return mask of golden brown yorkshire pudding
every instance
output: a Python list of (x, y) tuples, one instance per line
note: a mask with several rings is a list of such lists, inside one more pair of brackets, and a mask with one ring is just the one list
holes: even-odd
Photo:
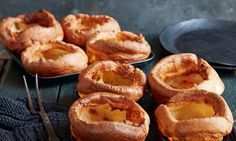
[(95, 93), (91, 94), (84, 98), (79, 99), (73, 103), (73, 104), (70, 108), (69, 113), (69, 117), (71, 125), (70, 126), (72, 134), (76, 139), (78, 141), (144, 141), (148, 133), (150, 121), (148, 114), (135, 102), (126, 98), (123, 96), (110, 93), (101, 92), (99, 93)]
[(67, 74), (79, 72), (85, 68), (87, 67), (87, 63), (88, 61), (87, 57), (85, 53), (82, 49), (77, 46), (60, 41), (55, 41), (57, 42), (53, 42), (45, 43), (41, 44), (37, 43), (27, 48), (23, 53), (22, 51), (21, 59), (22, 63), (25, 67), (26, 69), (35, 74), (36, 73), (41, 76), (53, 76)]
[(111, 17), (104, 15), (98, 15), (80, 14), (72, 15), (70, 14), (62, 19), (61, 24), (65, 33), (65, 37), (66, 41), (77, 45), (85, 47), (86, 45), (87, 39), (94, 33), (98, 31), (120, 31), (120, 27), (117, 21)]
[(220, 96), (214, 93), (203, 90), (195, 90), (191, 91), (188, 91), (180, 93), (174, 96), (170, 99), (166, 105), (161, 105), (156, 109), (155, 114), (157, 121), (159, 129), (163, 135), (167, 137), (172, 141), (218, 141), (224, 138), (223, 137), (231, 132), (233, 124), (233, 119), (232, 114), (227, 104), (224, 99)]
[(87, 43), (86, 50), (89, 60), (90, 64), (91, 63), (96, 61), (109, 60), (117, 61), (125, 63), (133, 62), (145, 59), (150, 55), (151, 51), (150, 45), (148, 43), (145, 39), (142, 34), (137, 35), (133, 33), (127, 31), (123, 31), (121, 32), (98, 32), (91, 36)]
[(149, 83), (151, 87), (153, 97), (155, 98), (158, 103), (163, 103), (167, 102), (169, 98), (173, 96), (179, 92), (183, 92), (187, 90), (193, 90), (198, 89), (205, 90), (219, 94), (219, 95), (223, 93), (224, 89), (224, 85), (217, 73), (206, 61), (202, 59), (198, 59), (195, 54), (189, 53), (182, 53), (168, 56), (160, 60), (152, 69), (149, 75)]
[(84, 70), (81, 73), (79, 77), (79, 81), (77, 85), (77, 90), (81, 96), (87, 95), (96, 92), (108, 92), (115, 93), (119, 95), (122, 95), (132, 100), (138, 101), (144, 94), (146, 90), (146, 77), (143, 71), (137, 68), (136, 68), (129, 64), (122, 64), (111, 61), (102, 61), (100, 62), (96, 62), (90, 65)]
[(41, 11), (35, 13), (29, 14), (20, 15), (16, 17), (9, 17), (5, 18), (0, 21), (0, 42), (7, 48), (12, 51), (20, 53), (21, 52), (27, 47), (36, 42), (45, 42), (57, 40), (62, 40), (64, 35), (62, 28), (60, 24), (51, 13), (46, 10), (39, 10)]

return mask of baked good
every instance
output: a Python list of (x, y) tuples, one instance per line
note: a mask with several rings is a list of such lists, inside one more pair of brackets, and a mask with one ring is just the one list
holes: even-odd
[(73, 73), (77, 73), (87, 67), (87, 63), (88, 61), (87, 57), (85, 53), (82, 49), (77, 46), (60, 41), (54, 41), (56, 42), (42, 43), (44, 44), (36, 43), (29, 47), (23, 52), (22, 51), (21, 59), (22, 63), (27, 70), (35, 74), (37, 73), (40, 76), (54, 76)]
[(196, 55), (191, 53), (181, 53), (179, 54), (171, 55), (164, 58), (159, 61), (152, 69), (150, 73), (148, 78), (150, 86), (151, 86), (152, 94), (158, 103), (163, 103), (167, 102), (169, 98), (173, 96), (179, 92), (183, 92), (189, 90), (194, 90), (198, 89), (201, 90), (205, 90), (219, 94), (219, 95), (223, 93), (225, 87), (222, 81), (217, 73), (206, 61), (202, 59), (198, 59)]
[(136, 101), (140, 99), (145, 93), (146, 89), (146, 77), (143, 71), (137, 68), (136, 68), (129, 64), (124, 64), (118, 63), (111, 61), (99, 61), (101, 62), (96, 62), (90, 65), (85, 69), (80, 74), (77, 86), (77, 90), (81, 96), (83, 96), (96, 92), (108, 92), (115, 93), (119, 95), (122, 95), (128, 98)]
[(72, 104), (69, 111), (69, 119), (71, 124), (70, 126), (72, 135), (76, 138), (77, 141), (144, 141), (148, 133), (150, 121), (148, 114), (144, 111), (142, 107), (135, 102), (126, 98), (123, 96), (110, 93), (101, 92), (99, 93), (95, 93), (91, 94), (84, 98), (79, 99)]
[(14, 17), (7, 17), (1, 20), (0, 23), (0, 43), (4, 45), (5, 47), (11, 51), (19, 53), (21, 52), (27, 47), (36, 42), (45, 42), (58, 40), (62, 40), (64, 35), (62, 28), (60, 24), (51, 13), (46, 10), (39, 10), (38, 12), (30, 14), (25, 14)]
[(70, 43), (72, 43), (79, 46), (85, 47), (86, 45), (87, 39), (94, 33), (98, 31), (120, 31), (120, 27), (117, 21), (111, 17), (110, 17), (106, 15), (95, 15), (83, 14), (82, 13), (74, 15), (70, 14), (68, 15), (62, 19), (61, 24), (65, 33), (65, 40)]
[(92, 35), (88, 41), (86, 47), (86, 52), (88, 56), (90, 64), (96, 61), (110, 60), (128, 63), (137, 61), (142, 60), (148, 58), (151, 52), (151, 50), (150, 46), (142, 34), (137, 35), (133, 33), (126, 31), (116, 32), (112, 31), (114, 32), (98, 32)]
[(223, 139), (223, 137), (231, 132), (233, 125), (233, 117), (231, 112), (226, 102), (221, 96), (214, 93), (203, 90), (195, 90), (191, 91), (181, 92), (171, 98), (166, 105), (161, 105), (156, 109), (155, 114), (159, 129), (163, 135), (167, 137), (170, 141), (218, 141)]

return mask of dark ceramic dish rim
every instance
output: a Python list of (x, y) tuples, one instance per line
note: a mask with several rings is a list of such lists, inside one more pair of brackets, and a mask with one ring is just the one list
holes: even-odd
[[(179, 53), (183, 53), (175, 47), (175, 42), (167, 41), (166, 37), (169, 35), (169, 32), (174, 29), (183, 24), (187, 24), (186, 23), (190, 24), (194, 22), (205, 23), (213, 23), (214, 25), (214, 22), (217, 23), (221, 24), (236, 25), (236, 22), (234, 21), (224, 20), (220, 19), (208, 18), (194, 18), (192, 19), (188, 19), (184, 21), (174, 23), (169, 25), (162, 29), (159, 35), (159, 39), (162, 47), (165, 51), (171, 54)], [(224, 70), (236, 70), (236, 66), (229, 65), (225, 64), (222, 64), (218, 62), (214, 62), (208, 61), (214, 68)], [(171, 40), (175, 40), (176, 39), (183, 34), (179, 34), (177, 35), (172, 35)], [(194, 28), (195, 31), (197, 28)], [(200, 27), (198, 28), (200, 29), (202, 28)], [(191, 29), (189, 32), (192, 31)], [(186, 32), (185, 32), (183, 33), (188, 33)]]

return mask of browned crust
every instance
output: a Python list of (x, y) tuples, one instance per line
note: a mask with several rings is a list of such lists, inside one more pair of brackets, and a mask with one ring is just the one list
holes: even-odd
[[(60, 41), (55, 41), (57, 42), (53, 42), (41, 44), (35, 44), (29, 47), (23, 52), (22, 51), (21, 59), (22, 63), (25, 67), (26, 69), (35, 74), (37, 73), (38, 75), (43, 76), (54, 76), (73, 73), (77, 73), (87, 67), (87, 64), (88, 60), (86, 55), (84, 51), (80, 48), (74, 45), (70, 44)], [(49, 59), (45, 59), (40, 53), (40, 52), (51, 48), (55, 46), (60, 46), (60, 48), (73, 51), (74, 52), (63, 56), (62, 56), (55, 60)], [(50, 46), (50, 47), (47, 46), (51, 45)]]
[[(0, 40), (1, 44), (2, 44), (11, 51), (18, 52), (18, 53), (22, 52), (25, 48), (36, 42), (45, 42), (57, 40), (62, 40), (64, 35), (62, 28), (60, 24), (51, 13), (46, 10), (40, 10), (36, 13), (20, 15), (16, 17), (7, 17), (1, 20), (0, 23)], [(10, 25), (14, 25), (14, 23), (18, 23), (33, 24), (22, 31), (18, 32), (11, 30), (11, 29)]]
[[(115, 93), (119, 95), (122, 95), (128, 98), (136, 101), (140, 99), (144, 94), (146, 90), (146, 77), (143, 71), (137, 68), (136, 68), (129, 64), (122, 64), (111, 61), (103, 61), (99, 62), (96, 62), (88, 66), (87, 68), (82, 71), (79, 77), (79, 81), (77, 85), (77, 90), (81, 93), (86, 95), (95, 92), (108, 92)], [(132, 81), (133, 83), (132, 85), (128, 86), (115, 86), (108, 84), (102, 83), (95, 80), (93, 80), (92, 76), (97, 72), (103, 72), (105, 71), (114, 71), (118, 73), (123, 77)]]
[[(74, 15), (70, 14), (68, 15), (62, 19), (61, 24), (65, 33), (65, 40), (68, 42), (75, 44), (79, 46), (85, 47), (86, 45), (87, 39), (94, 33), (98, 31), (120, 31), (120, 27), (117, 21), (111, 17), (104, 15), (97, 15), (81, 14), (82, 13)], [(88, 27), (84, 29), (79, 29), (78, 27), (82, 25), (82, 26), (85, 25)]]
[[(71, 127), (73, 130), (73, 135), (76, 139), (80, 139), (84, 141), (122, 141), (126, 140), (133, 141), (144, 141), (148, 133), (150, 120), (148, 114), (135, 102), (128, 99), (123, 96), (117, 95), (111, 93), (107, 93), (102, 92), (98, 93), (91, 94), (84, 98), (78, 100), (74, 102), (69, 111), (69, 120), (70, 118)], [(109, 121), (97, 122), (87, 123), (87, 122), (80, 119), (80, 108), (84, 105), (86, 105), (92, 101), (100, 102), (102, 103), (105, 101), (114, 106), (119, 105), (117, 108), (119, 107), (128, 111), (130, 111), (127, 113), (133, 113), (133, 112), (139, 115), (140, 120), (144, 121), (138, 126), (135, 126), (121, 122), (115, 122)]]
[[(148, 75), (148, 80), (151, 87), (152, 94), (158, 103), (166, 103), (170, 97), (174, 96), (176, 93), (183, 92), (189, 90), (198, 90), (196, 89), (202, 90), (206, 90), (212, 92), (214, 92), (220, 95), (223, 93), (224, 89), (224, 84), (217, 73), (206, 61), (202, 59), (198, 59), (195, 54), (189, 53), (178, 53), (180, 54), (171, 55), (164, 58), (157, 62), (150, 72), (149, 77)], [(174, 88), (168, 85), (162, 80), (160, 79), (160, 75), (162, 71), (162, 67), (166, 64), (175, 62), (180, 64), (181, 60), (185, 60), (186, 64), (185, 63), (185, 67), (190, 67), (190, 65), (188, 65), (188, 61), (192, 62), (192, 63), (196, 64), (195, 67), (199, 69), (199, 71), (204, 78), (204, 81), (196, 86), (193, 87), (188, 89), (180, 89)]]
[(72, 126), (70, 126), (71, 134), (76, 140), (77, 141), (84, 141), (82, 140), (81, 140), (80, 136), (76, 131), (75, 133), (76, 129), (76, 128)]
[[(110, 60), (129, 63), (129, 62), (133, 62), (145, 59), (150, 55), (151, 51), (150, 45), (149, 45), (142, 34), (137, 35), (133, 33), (126, 31), (116, 32), (112, 31), (114, 32), (97, 32), (91, 36), (87, 43), (86, 50), (89, 60), (90, 63), (94, 62), (93, 58), (95, 55), (97, 61), (108, 60)], [(108, 40), (112, 38), (119, 39), (117, 40)]]
[[(178, 138), (179, 140), (190, 141), (215, 141), (228, 134), (231, 132), (233, 124), (233, 119), (232, 114), (227, 104), (224, 99), (220, 96), (214, 93), (201, 90), (195, 90), (191, 91), (188, 91), (180, 93), (174, 96), (170, 99), (166, 105), (161, 105), (156, 109), (155, 114), (159, 129), (162, 133), (164, 135), (169, 138), (174, 137)], [(171, 115), (167, 107), (172, 106), (179, 105), (186, 102), (194, 102), (198, 103), (203, 102), (213, 106), (215, 113), (214, 117), (202, 118), (193, 118), (191, 119), (178, 121)]]

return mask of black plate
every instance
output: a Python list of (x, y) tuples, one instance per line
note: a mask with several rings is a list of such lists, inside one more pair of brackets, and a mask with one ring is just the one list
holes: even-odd
[[(6, 49), (9, 55), (24, 69), (30, 76), (35, 77), (35, 75), (27, 70), (21, 62), (21, 59), (19, 55), (10, 51)], [(78, 73), (73, 73), (69, 74), (54, 76), (47, 77), (43, 76), (38, 76), (38, 78), (43, 79), (48, 79), (46, 80), (53, 79), (59, 79), (69, 77), (77, 76), (80, 74)], [(148, 58), (143, 60), (130, 63), (131, 64), (135, 66), (141, 66), (146, 64), (147, 63), (148, 63), (154, 59), (155, 55), (152, 51)]]
[(171, 25), (166, 27), (161, 33), (159, 37), (162, 45), (165, 50), (171, 53), (191, 52), (197, 54), (198, 57), (203, 58), (210, 63), (214, 63), (215, 68), (225, 69), (229, 69), (236, 70), (236, 22), (230, 21), (211, 19), (192, 19), (186, 21)]

